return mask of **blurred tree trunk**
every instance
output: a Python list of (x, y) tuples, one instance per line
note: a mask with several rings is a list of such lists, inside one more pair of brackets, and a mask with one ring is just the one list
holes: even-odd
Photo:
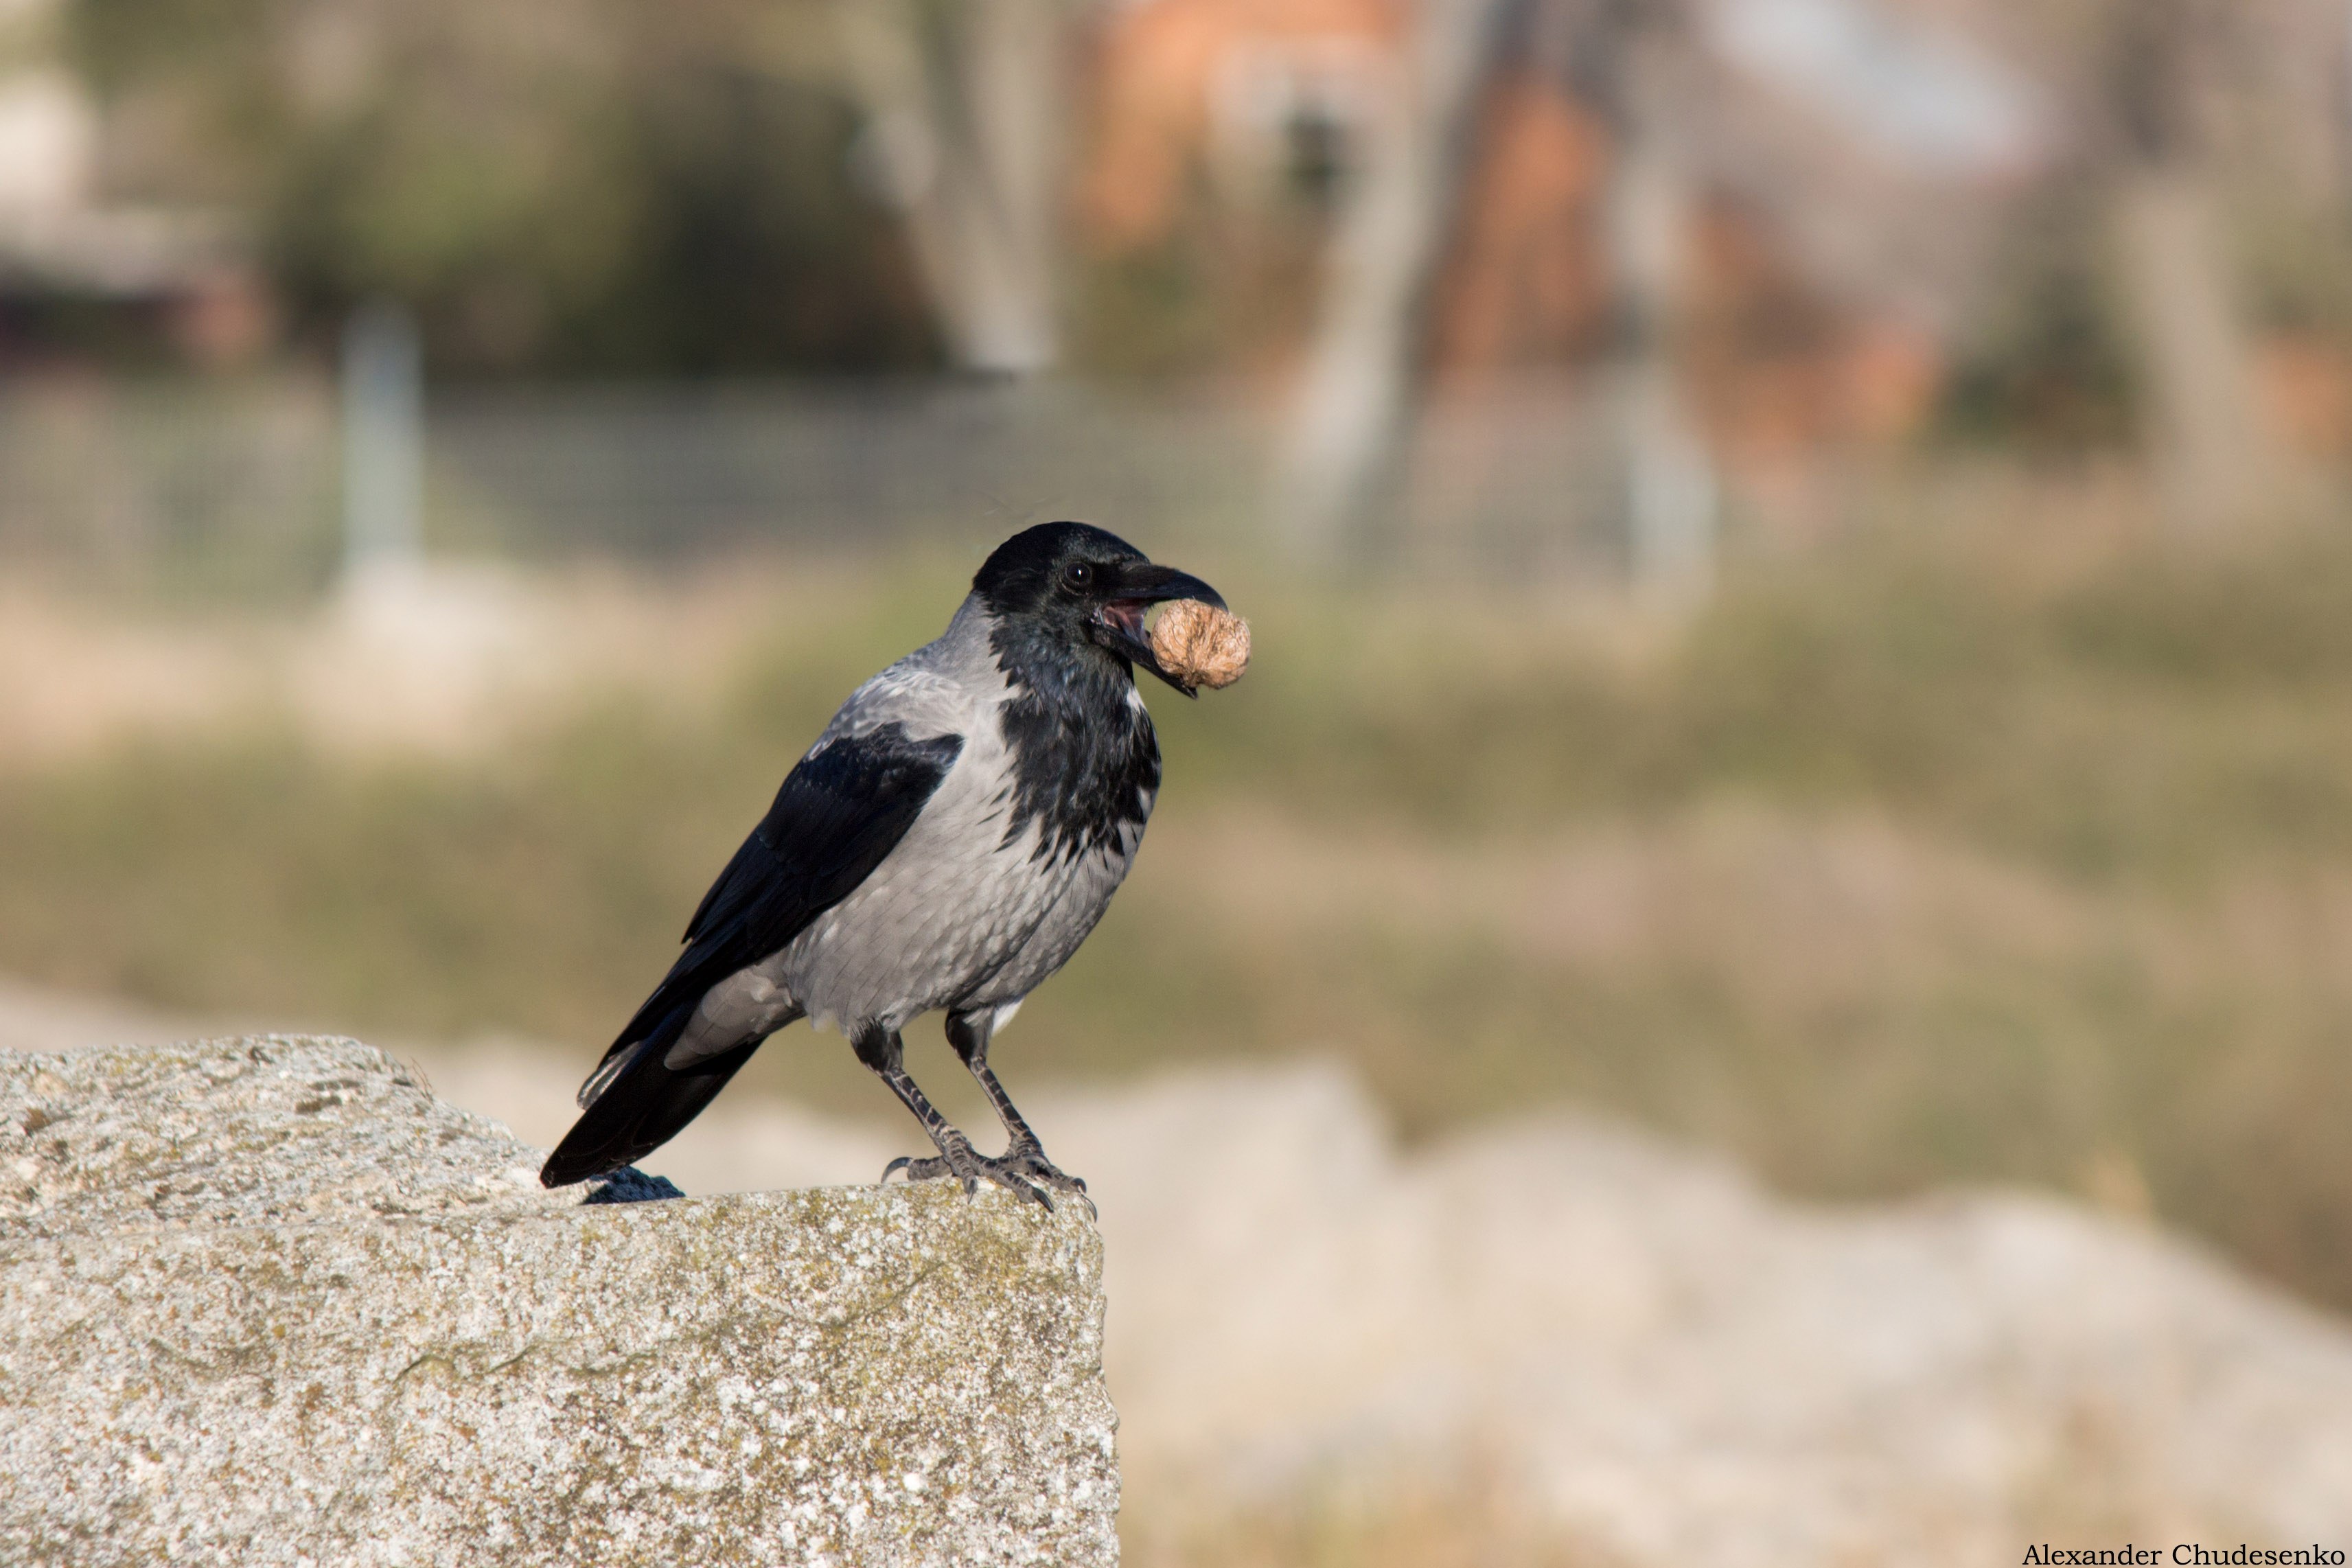
[(1350, 529), (1360, 530), (1399, 470), (1400, 448), (1408, 429), (1429, 288), (1450, 233), (1480, 100), (1513, 0), (1422, 0), (1409, 40), (1405, 81), (1366, 132), (1330, 252), (1313, 341), (1290, 419), (1278, 489), (1278, 530), (1299, 553), (1325, 558), (1340, 553)]
[(2186, 526), (2207, 528), (2244, 524), (2278, 499), (2281, 454), (2263, 411), (2243, 322), (2239, 315), (2210, 183), (2192, 171), (2157, 166), (2134, 169), (2124, 178), (2115, 202), (2126, 284), (2151, 404), (2151, 456), (2170, 514)]
[(869, 182), (907, 213), (919, 266), (952, 356), (964, 368), (997, 374), (1025, 374), (1049, 367), (1058, 355), (1056, 194), (1064, 150), (1067, 99), (1066, 9), (1060, 0), (842, 0), (835, 13), (853, 83), (868, 117), (860, 159)]
[(1686, 153), (1676, 132), (1672, 106), (1678, 100), (1670, 75), (1676, 51), (1671, 18), (1654, 14), (1634, 24), (1615, 47), (1616, 121), (1621, 144), (1612, 176), (1610, 205), (1611, 253), (1621, 298), (1622, 408), (1626, 520), (1633, 581), (1645, 595), (1682, 602), (1702, 595), (1712, 579), (1718, 490), (1714, 464), (1689, 405), (1682, 372), (1683, 321), (1689, 281), (1695, 202)]
[(2113, 55), (2114, 95), (2124, 146), (2124, 164), (2115, 193), (2116, 232), (2125, 287), (2150, 403), (2150, 456), (2170, 514), (2182, 525), (2203, 529), (2242, 524), (2279, 500), (2281, 451), (2261, 405), (2247, 331), (2237, 300), (2218, 202), (2198, 126), (2194, 70), (2200, 26), (2215, 21), (2198, 0), (2129, 0), (2120, 7)]

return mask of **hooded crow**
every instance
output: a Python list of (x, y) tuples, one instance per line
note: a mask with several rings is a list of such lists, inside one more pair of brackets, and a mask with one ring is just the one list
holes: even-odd
[[(1063, 966), (1097, 923), (1133, 861), (1157, 793), (1161, 767), (1154, 730), (1132, 678), (1136, 664), (1191, 694), (1161, 664), (1142, 630), (1146, 609), (1169, 599), (1224, 603), (1206, 583), (1161, 565), (1105, 530), (1067, 521), (1028, 528), (992, 552), (943, 635), (860, 686), (784, 780), (769, 811), (719, 877), (688, 925), (685, 951), (614, 1041), (577, 1097), (583, 1112), (541, 1172), (551, 1188), (614, 1172), (648, 1154), (690, 1122), (771, 1034), (803, 1016), (835, 1028), (922, 1124), (937, 1153), (893, 1162), (883, 1177), (988, 1179), (1051, 1205), (1046, 1188), (1083, 1194), (1084, 1184), (1055, 1168), (988, 1066), (990, 1041), (1034, 987)], [(985, 1157), (934, 1108), (904, 1068), (901, 1031), (917, 1016), (944, 1009), (947, 1038), (985, 1093), (1011, 1140), (1003, 1157)]]

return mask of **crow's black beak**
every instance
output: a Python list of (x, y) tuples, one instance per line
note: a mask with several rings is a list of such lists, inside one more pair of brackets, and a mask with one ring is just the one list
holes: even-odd
[(1162, 667), (1143, 630), (1144, 616), (1150, 605), (1166, 601), (1188, 599), (1202, 601), (1223, 610), (1226, 606), (1221, 595), (1205, 582), (1171, 568), (1141, 562), (1118, 567), (1116, 577), (1102, 585), (1107, 600), (1088, 621), (1089, 634), (1097, 644), (1143, 668), (1189, 698), (1198, 693)]

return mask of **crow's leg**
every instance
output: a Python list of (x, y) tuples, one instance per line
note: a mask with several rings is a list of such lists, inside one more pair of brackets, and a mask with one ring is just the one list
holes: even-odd
[(1093, 1212), (1094, 1205), (1083, 1180), (1063, 1173), (1045, 1156), (1038, 1138), (1015, 1108), (986, 1060), (995, 1016), (993, 1008), (969, 1013), (950, 1012), (946, 1017), (946, 1038), (977, 1080), (1009, 1135), (1009, 1147), (1000, 1162), (1033, 1182), (1075, 1194)]
[(1022, 1194), (1036, 1198), (1051, 1206), (1044, 1193), (1019, 1173), (977, 1153), (967, 1137), (934, 1108), (903, 1068), (903, 1042), (898, 1032), (870, 1024), (853, 1037), (853, 1047), (860, 1061), (879, 1076), (921, 1123), (939, 1151), (938, 1156), (920, 1159), (902, 1156), (887, 1166), (882, 1180), (904, 1168), (910, 1181), (947, 1176), (959, 1178), (971, 1194), (982, 1176)]

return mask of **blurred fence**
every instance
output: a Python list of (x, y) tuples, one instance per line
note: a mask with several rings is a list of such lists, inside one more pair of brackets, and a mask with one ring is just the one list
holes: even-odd
[(1003, 382), (805, 385), (622, 386), (457, 392), (436, 398), (429, 419), (430, 509), (447, 537), (533, 556), (590, 549), (652, 559), (767, 542), (837, 546), (927, 537), (999, 536), (1030, 521), (1077, 516), (1151, 534), (1247, 529), (1265, 461), (1262, 437), (1239, 412), (1211, 400), (1125, 395), (1091, 387)]
[[(432, 551), (547, 561), (605, 554), (656, 563), (762, 546), (848, 548), (927, 538), (979, 545), (1032, 521), (1069, 516), (1100, 521), (1143, 541), (1250, 538), (1271, 531), (1266, 495), (1279, 420), (1261, 403), (1201, 393), (1079, 384), (913, 381), (876, 383), (548, 385), (435, 389), (426, 407), (425, 539)], [(326, 584), (342, 553), (340, 427), (331, 384), (292, 377), (250, 383), (42, 381), (0, 386), (0, 563), (33, 564), (99, 584), (268, 595), (298, 595)], [(1361, 536), (1367, 556), (1471, 569), (1612, 574), (1622, 569), (1621, 481), (1612, 460), (1616, 402), (1603, 386), (1562, 383), (1496, 388), (1453, 397), (1425, 412), (1381, 521)]]
[(228, 387), (76, 380), (0, 384), (0, 562), (42, 567), (109, 585), (166, 584), (205, 589), (287, 590), (323, 581), (336, 557), (340, 522), (335, 486), (339, 468), (333, 399), (322, 388), (293, 381)]

